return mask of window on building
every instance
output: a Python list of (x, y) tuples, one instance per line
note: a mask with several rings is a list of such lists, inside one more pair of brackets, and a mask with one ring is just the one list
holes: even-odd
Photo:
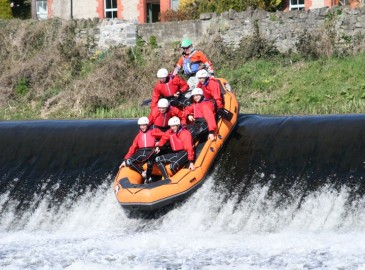
[(147, 22), (150, 23), (157, 22), (159, 21), (160, 5), (160, 4), (151, 3), (147, 3)]
[(117, 0), (104, 0), (104, 8), (105, 6), (104, 14), (105, 18), (117, 18)]
[(48, 0), (37, 0), (36, 3), (36, 13), (37, 19), (42, 20), (46, 19), (48, 18), (47, 1)]
[(290, 0), (290, 10), (304, 10), (305, 6), (304, 8), (304, 0)]
[(179, 1), (180, 0), (171, 0), (171, 9), (173, 10), (177, 10), (178, 9)]

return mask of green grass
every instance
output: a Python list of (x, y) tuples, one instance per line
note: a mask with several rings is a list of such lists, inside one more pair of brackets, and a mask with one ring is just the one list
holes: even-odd
[[(279, 56), (269, 59), (250, 60), (230, 69), (226, 68), (219, 70), (219, 76), (227, 79), (240, 102), (240, 113), (249, 113), (283, 115), (336, 114), (353, 114), (365, 112), (365, 78), (363, 74), (365, 69), (365, 53), (354, 56), (314, 60), (305, 60), (294, 56), (290, 58)], [(28, 94), (28, 86), (25, 80), (19, 80), (15, 89), (18, 99), (9, 102), (7, 106), (0, 111), (0, 120), (42, 119), (42, 105), (48, 97), (55, 96), (62, 91), (62, 87), (49, 88), (39, 100), (30, 100)], [(149, 115), (149, 107), (140, 107), (135, 98), (133, 102), (126, 100), (112, 108), (98, 108), (91, 110), (84, 109), (77, 114), (67, 111), (56, 111), (45, 117), (53, 119), (76, 119), (87, 118), (91, 119), (116, 118), (133, 118)], [(88, 71), (93, 70), (94, 66), (85, 66), (83, 77), (87, 77)]]
[(124, 109), (110, 109), (100, 108), (95, 111), (97, 112), (89, 113), (91, 112), (86, 112), (83, 114), (83, 118), (93, 118), (97, 119), (112, 118), (135, 118), (143, 116), (148, 116), (150, 112), (150, 107), (148, 106), (136, 106), (134, 107), (128, 107)]
[(8, 102), (7, 106), (6, 107), (1, 109), (0, 112), (0, 120), (25, 120), (40, 119), (40, 103), (36, 103), (30, 104), (31, 103), (20, 101), (22, 102)]
[(365, 70), (365, 53), (360, 55), (343, 58), (336, 58), (307, 61), (302, 60), (296, 61), (279, 57), (269, 60), (262, 60), (250, 61), (246, 63), (239, 68), (234, 70), (223, 70), (222, 73), (230, 83), (237, 95), (241, 108), (240, 113), (279, 114), (285, 115), (302, 114), (332, 114), (365, 113), (365, 76), (363, 76), (363, 70)]

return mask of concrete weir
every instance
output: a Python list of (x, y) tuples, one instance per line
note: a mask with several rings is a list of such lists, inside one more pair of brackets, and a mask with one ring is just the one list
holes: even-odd
[[(243, 196), (256, 184), (269, 186), (271, 193), (289, 194), (294, 187), (299, 188), (305, 193), (311, 192), (326, 184), (338, 188), (345, 185), (354, 190), (358, 196), (364, 192), (365, 162), (365, 115), (280, 116), (246, 115), (241, 114), (237, 127), (212, 167), (215, 173), (214, 180), (231, 192), (237, 192)], [(138, 127), (135, 119), (119, 120), (106, 120), (20, 121), (0, 122), (0, 193), (9, 192), (10, 196), (20, 197), (24, 202), (36, 194), (40, 194), (57, 183), (60, 187), (50, 192), (59, 199), (67, 195), (70, 189), (75, 190), (77, 195), (87, 188), (94, 188), (107, 181), (111, 183), (118, 167), (138, 131)]]

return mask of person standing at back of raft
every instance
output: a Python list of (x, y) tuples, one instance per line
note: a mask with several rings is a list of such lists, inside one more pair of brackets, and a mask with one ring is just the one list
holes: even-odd
[[(145, 183), (149, 183), (152, 181), (151, 176), (153, 167), (154, 151), (156, 140), (152, 130), (149, 127), (149, 119), (146, 117), (142, 117), (138, 119), (138, 123), (140, 130), (136, 136), (128, 152), (125, 156), (124, 160), (120, 166), (120, 168), (124, 167), (128, 167), (137, 172), (141, 174), (145, 179)], [(143, 171), (142, 165), (147, 161), (147, 171)]]
[(203, 69), (207, 70), (209, 74), (214, 75), (214, 70), (212, 62), (210, 61), (204, 53), (194, 48), (192, 42), (188, 37), (181, 42), (181, 47), (183, 50), (182, 56), (178, 60), (175, 66), (174, 70), (172, 74), (176, 75), (182, 68), (184, 73), (188, 78), (189, 89), (190, 91), (195, 88), (198, 82), (195, 76), (198, 71)]
[(155, 158), (156, 164), (165, 180), (170, 177), (169, 176), (165, 168), (165, 164), (169, 163), (171, 172), (174, 174), (189, 161), (189, 170), (195, 170), (194, 160), (195, 158), (195, 154), (193, 146), (193, 141), (191, 133), (186, 129), (181, 126), (180, 118), (176, 117), (172, 117), (168, 122), (170, 129), (166, 131), (164, 135), (158, 143), (156, 147), (156, 153), (159, 153), (161, 147), (163, 147), (169, 140), (172, 151), (173, 152), (158, 156)]

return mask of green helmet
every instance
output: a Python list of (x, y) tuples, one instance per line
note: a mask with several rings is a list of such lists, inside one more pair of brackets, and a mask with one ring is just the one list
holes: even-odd
[(184, 39), (181, 43), (181, 47), (188, 47), (192, 45), (192, 41), (188, 38)]

